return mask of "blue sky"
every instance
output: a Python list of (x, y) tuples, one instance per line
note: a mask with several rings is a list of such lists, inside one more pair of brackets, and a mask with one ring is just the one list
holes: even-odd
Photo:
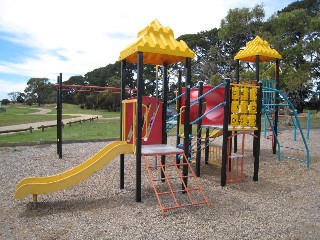
[(217, 0), (183, 1), (162, 0), (153, 5), (150, 0), (125, 0), (119, 1), (89, 0), (0, 0), (0, 99), (8, 98), (7, 93), (15, 91), (23, 92), (30, 77), (44, 77), (49, 78), (51, 82), (55, 82), (58, 74), (63, 72), (63, 79), (67, 80), (71, 75), (83, 75), (89, 71), (115, 62), (118, 58), (120, 51), (135, 40), (137, 32), (147, 25), (156, 18), (162, 25), (171, 27), (176, 38), (183, 34), (194, 33), (220, 26), (220, 21), (227, 15), (228, 9), (246, 7), (251, 8), (258, 4), (263, 4), (267, 17), (295, 1), (291, 0), (278, 1), (272, 0)]

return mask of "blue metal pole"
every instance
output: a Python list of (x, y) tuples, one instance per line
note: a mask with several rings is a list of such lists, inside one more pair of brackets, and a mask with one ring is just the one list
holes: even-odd
[(309, 141), (310, 126), (311, 114), (310, 110), (309, 109), (308, 113), (307, 124), (307, 131), (306, 136)]

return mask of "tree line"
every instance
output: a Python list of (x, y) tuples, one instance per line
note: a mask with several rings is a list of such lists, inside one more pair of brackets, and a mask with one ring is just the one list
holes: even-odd
[[(236, 66), (233, 59), (237, 52), (245, 47), (246, 43), (258, 36), (270, 43), (272, 48), (276, 49), (283, 57), (280, 63), (280, 87), (294, 104), (299, 112), (308, 107), (315, 108), (320, 105), (320, 68), (319, 64), (320, 52), (320, 38), (319, 34), (320, 24), (320, 0), (305, 0), (293, 2), (267, 19), (266, 18), (263, 4), (251, 8), (237, 8), (229, 10), (226, 17), (222, 19), (219, 27), (193, 34), (186, 34), (181, 36), (176, 40), (184, 40), (195, 53), (196, 57), (192, 61), (192, 84), (202, 81), (206, 84), (216, 85), (226, 78), (234, 79)], [(120, 106), (120, 95), (110, 92), (79, 92), (71, 90), (63, 93), (63, 102), (78, 104), (82, 107), (91, 108), (100, 108), (115, 112)], [(63, 84), (71, 84), (120, 87), (120, 64), (117, 60), (115, 63), (95, 69), (82, 76), (72, 76)], [(47, 78), (31, 78), (28, 82), (24, 93), (16, 94), (12, 93), (11, 97), (16, 97), (16, 101), (41, 104), (55, 101), (56, 96), (55, 91)], [(161, 93), (162, 81), (162, 67), (158, 71), (159, 78), (156, 84), (156, 66), (144, 65), (145, 95), (156, 96), (157, 85)], [(183, 63), (169, 65), (169, 98), (175, 96), (178, 69), (184, 70)], [(254, 64), (246, 63), (240, 63), (240, 77), (242, 81), (255, 78)], [(125, 85), (132, 88), (136, 87), (136, 64), (127, 64), (127, 73)], [(262, 72), (273, 67), (268, 63), (263, 63), (260, 67)], [(266, 72), (265, 76), (273, 79), (273, 72)]]

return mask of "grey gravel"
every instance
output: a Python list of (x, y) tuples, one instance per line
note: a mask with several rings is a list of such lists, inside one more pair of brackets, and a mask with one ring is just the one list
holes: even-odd
[[(0, 174), (1, 203), (0, 216), (0, 239), (293, 239), (320, 239), (320, 166), (319, 129), (310, 132), (311, 169), (307, 170), (306, 166), (296, 161), (288, 160), (277, 161), (277, 156), (272, 154), (270, 140), (261, 138), (261, 146), (259, 182), (252, 182), (253, 166), (251, 139), (248, 140), (248, 152), (245, 164), (245, 178), (243, 182), (230, 184), (222, 188), (220, 184), (220, 168), (202, 163), (200, 182), (209, 201), (209, 206), (204, 205), (168, 211), (163, 219), (150, 182), (144, 169), (142, 173), (142, 203), (135, 202), (135, 158), (131, 155), (125, 155), (125, 190), (119, 190), (119, 158), (114, 159), (111, 163), (87, 180), (66, 190), (38, 197), (39, 205), (37, 209), (32, 209), (31, 197), (21, 200), (14, 199), (15, 186), (22, 179), (29, 176), (43, 176), (55, 174), (68, 169), (79, 164), (108, 144), (103, 142), (68, 144), (63, 145), (63, 159), (58, 158), (55, 145), (41, 145), (29, 147), (0, 147), (0, 159), (1, 163)], [(282, 141), (291, 146), (295, 144), (287, 139), (292, 138), (292, 132), (288, 131), (281, 134)], [(169, 138), (170, 143), (174, 144), (174, 138)]]

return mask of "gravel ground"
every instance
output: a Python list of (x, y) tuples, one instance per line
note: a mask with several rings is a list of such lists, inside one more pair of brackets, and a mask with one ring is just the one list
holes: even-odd
[[(68, 169), (79, 164), (102, 148), (107, 143), (87, 143), (67, 144), (63, 145), (63, 159), (58, 159), (55, 145), (41, 145), (29, 147), (4, 147), (0, 149), (1, 166), (0, 171), (1, 206), (0, 217), (0, 239), (295, 239), (320, 239), (320, 165), (319, 130), (312, 130), (310, 134), (311, 170), (296, 161), (288, 160), (279, 162), (270, 149), (270, 140), (261, 139), (259, 182), (252, 182), (253, 165), (250, 150), (251, 144), (247, 144), (249, 152), (245, 162), (245, 178), (243, 182), (229, 184), (225, 187), (220, 187), (220, 169), (213, 165), (202, 165), (200, 181), (209, 202), (209, 206), (203, 205), (169, 211), (163, 219), (152, 186), (144, 169), (142, 173), (142, 203), (135, 202), (135, 158), (131, 155), (126, 155), (125, 178), (125, 190), (119, 190), (119, 158), (117, 158), (86, 181), (63, 191), (37, 197), (40, 202), (38, 208), (32, 210), (31, 197), (21, 200), (14, 199), (15, 186), (23, 177), (51, 175)], [(292, 145), (287, 139), (292, 137), (292, 132), (282, 132), (281, 137), (283, 142)]]

